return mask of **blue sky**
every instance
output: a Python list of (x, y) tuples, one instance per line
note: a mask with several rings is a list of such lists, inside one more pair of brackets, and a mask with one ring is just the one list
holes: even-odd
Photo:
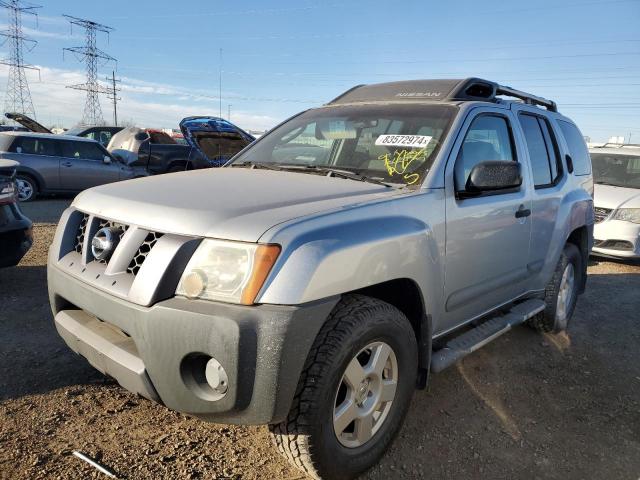
[[(40, 43), (24, 59), (41, 68), (41, 75), (31, 72), (28, 76), (38, 119), (45, 124), (60, 123), (68, 127), (79, 121), (84, 103), (83, 92), (63, 88), (65, 84), (83, 82), (83, 66), (71, 55), (62, 56), (62, 48), (83, 44), (82, 30), (70, 27), (61, 15), (65, 13), (107, 24), (115, 29), (109, 37), (99, 33), (98, 46), (118, 59), (116, 75), (122, 79), (120, 117), (131, 123), (152, 127), (175, 127), (182, 116), (219, 113), (220, 47), (222, 51), (222, 95), (223, 117), (231, 104), (231, 120), (248, 129), (266, 129), (298, 111), (324, 103), (355, 84), (406, 79), (481, 76), (558, 101), (561, 111), (575, 120), (586, 135), (597, 141), (621, 134), (640, 144), (640, 0), (555, 0), (495, 2), (460, 1), (450, 2), (358, 0), (348, 1), (217, 1), (161, 2), (111, 0), (107, 2), (59, 1), (42, 3), (37, 28), (32, 18), (24, 18), (25, 32)], [(111, 119), (111, 108), (106, 98), (101, 100), (105, 119)], [(101, 78), (109, 74), (114, 64), (100, 66)], [(6, 82), (6, 69), (0, 69), (0, 86)], [(6, 45), (0, 51), (6, 55)]]

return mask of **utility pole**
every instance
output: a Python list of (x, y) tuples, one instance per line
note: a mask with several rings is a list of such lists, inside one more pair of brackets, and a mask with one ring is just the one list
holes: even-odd
[(113, 101), (113, 108), (114, 126), (118, 126), (117, 115), (117, 103), (121, 98), (117, 97), (117, 92), (121, 89), (117, 87), (117, 83), (121, 80), (115, 78), (115, 71), (112, 71), (112, 77), (106, 77), (107, 81), (111, 82), (112, 85), (110, 93), (107, 94), (108, 98)]
[(110, 61), (116, 62), (116, 59), (100, 49), (96, 47), (96, 32), (101, 32), (109, 34), (114, 28), (88, 20), (68, 15), (63, 15), (70, 22), (71, 28), (75, 25), (79, 26), (85, 29), (85, 46), (64, 48), (62, 52), (67, 51), (74, 53), (78, 60), (86, 63), (87, 79), (86, 83), (68, 86), (68, 88), (86, 91), (87, 95), (83, 116), (81, 122), (82, 125), (103, 125), (104, 121), (98, 95), (111, 93), (110, 89), (99, 84), (97, 77), (97, 66), (99, 59), (106, 63)]
[(31, 45), (30, 51), (36, 46), (37, 42), (25, 36), (22, 31), (21, 15), (25, 14), (33, 15), (37, 18), (37, 14), (34, 10), (42, 7), (22, 0), (2, 0), (0, 4), (0, 8), (7, 9), (9, 18), (7, 30), (0, 33), (10, 44), (10, 54), (8, 59), (1, 60), (0, 64), (10, 66), (4, 105), (5, 112), (12, 112), (21, 113), (35, 118), (35, 113), (26, 76), (25, 69), (41, 71), (36, 67), (23, 62), (23, 48), (25, 41)]

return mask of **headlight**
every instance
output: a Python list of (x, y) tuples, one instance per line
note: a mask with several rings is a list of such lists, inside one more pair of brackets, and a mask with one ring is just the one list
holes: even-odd
[(12, 180), (11, 182), (0, 182), (0, 205), (11, 203), (14, 203), (17, 193), (15, 186), (15, 184)]
[(179, 282), (176, 294), (188, 297), (223, 301), (248, 305), (253, 304), (256, 297), (280, 252), (280, 245), (265, 245), (205, 239), (201, 243), (190, 260)]
[(621, 208), (616, 211), (612, 217), (612, 219), (624, 221), (640, 224), (640, 208)]

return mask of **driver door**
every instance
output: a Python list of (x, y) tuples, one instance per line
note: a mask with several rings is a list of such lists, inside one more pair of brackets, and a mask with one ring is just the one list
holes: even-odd
[[(120, 177), (121, 165), (110, 157), (106, 151), (97, 142), (89, 141), (83, 141), (63, 140), (62, 145), (62, 156), (60, 164), (60, 181), (62, 190), (80, 191), (95, 186), (118, 181)], [(104, 161), (105, 155), (110, 158), (109, 164)]]
[(472, 114), (467, 120), (447, 165), (446, 176), (446, 214), (445, 309), (443, 330), (448, 330), (498, 307), (525, 292), (531, 227), (528, 169), (522, 168), (523, 181), (521, 187), (510, 190), (489, 191), (471, 195), (465, 191), (466, 183), (472, 168), (480, 162), (494, 160), (510, 162), (519, 160), (522, 148), (512, 129), (513, 119), (511, 112), (505, 110), (488, 108)]

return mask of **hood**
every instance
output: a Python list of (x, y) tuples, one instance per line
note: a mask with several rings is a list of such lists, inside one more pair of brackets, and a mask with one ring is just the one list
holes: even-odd
[(113, 135), (106, 148), (111, 153), (120, 157), (128, 164), (134, 163), (137, 159), (140, 146), (145, 142), (149, 140), (149, 135), (145, 130), (135, 127), (128, 127)]
[(20, 124), (29, 130), (38, 133), (47, 133), (51, 134), (53, 132), (29, 117), (23, 114), (10, 112), (5, 113), (5, 117), (16, 122)]
[(104, 218), (141, 226), (150, 230), (194, 236), (255, 242), (270, 228), (278, 224), (298, 217), (400, 194), (399, 190), (374, 184), (339, 178), (310, 174), (242, 168), (221, 168), (198, 170), (168, 174), (99, 186), (85, 191), (76, 198), (73, 204), (78, 209)]
[(180, 123), (180, 128), (186, 142), (195, 149), (216, 166), (221, 166), (242, 149), (255, 140), (255, 137), (228, 121), (219, 117), (199, 116), (185, 117)]
[(609, 185), (595, 184), (594, 187), (594, 207), (613, 209), (620, 208), (640, 208), (640, 189), (613, 186)]

